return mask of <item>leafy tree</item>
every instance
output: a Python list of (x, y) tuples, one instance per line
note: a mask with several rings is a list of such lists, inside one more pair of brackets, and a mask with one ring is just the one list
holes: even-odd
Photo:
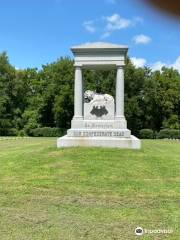
[[(67, 57), (58, 59), (56, 62), (42, 66), (42, 70), (32, 69), (16, 70), (9, 62), (7, 54), (5, 52), (0, 55), (0, 135), (10, 135), (18, 134), (22, 135), (30, 133), (32, 129), (46, 127), (69, 128), (73, 114), (74, 94), (74, 61)], [(134, 134), (139, 134), (139, 130), (144, 129), (151, 129), (158, 132), (161, 128), (180, 129), (180, 76), (179, 72), (173, 69), (164, 68), (160, 71), (153, 72), (148, 68), (136, 68), (127, 57), (125, 69), (125, 115), (127, 119), (128, 126)], [(89, 89), (94, 90), (100, 93), (109, 93), (115, 97), (115, 86), (116, 70), (106, 71), (102, 71), (84, 70), (85, 90)]]
[(8, 130), (12, 128), (13, 127), (12, 120), (13, 107), (14, 89), (14, 82), (13, 80), (15, 76), (15, 69), (10, 65), (8, 57), (6, 53), (4, 51), (1, 55), (0, 53), (0, 135), (8, 135)]

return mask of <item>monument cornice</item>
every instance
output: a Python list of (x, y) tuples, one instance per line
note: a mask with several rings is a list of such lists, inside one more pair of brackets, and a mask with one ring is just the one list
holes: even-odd
[(71, 47), (71, 51), (72, 51), (74, 55), (79, 54), (97, 54), (102, 53), (106, 54), (115, 53), (116, 55), (120, 53), (126, 54), (128, 50), (128, 46), (124, 45), (113, 44), (109, 43), (101, 42), (96, 42), (92, 43), (88, 43)]

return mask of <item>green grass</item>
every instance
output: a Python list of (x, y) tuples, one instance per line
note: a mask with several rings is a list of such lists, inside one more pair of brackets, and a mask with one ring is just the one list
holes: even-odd
[[(180, 142), (164, 140), (144, 140), (142, 150), (130, 150), (95, 148), (82, 148), (56, 149), (56, 138), (26, 138), (28, 139), (0, 140), (0, 240), (78, 240), (82, 239), (95, 240), (162, 239), (178, 240), (180, 235), (179, 225), (180, 202), (179, 185), (180, 175)], [(148, 229), (173, 229), (173, 234), (147, 234), (142, 237), (136, 237), (133, 230), (138, 226)]]

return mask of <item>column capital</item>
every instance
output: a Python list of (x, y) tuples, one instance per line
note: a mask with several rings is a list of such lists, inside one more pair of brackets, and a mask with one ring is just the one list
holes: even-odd
[(76, 69), (82, 69), (82, 65), (75, 63), (74, 66)]
[(117, 69), (124, 69), (125, 65), (117, 65), (117, 67), (116, 65)]

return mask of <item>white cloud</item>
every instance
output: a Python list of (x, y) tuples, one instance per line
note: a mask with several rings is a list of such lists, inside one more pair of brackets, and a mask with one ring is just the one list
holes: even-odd
[(171, 66), (172, 67), (180, 72), (180, 55), (176, 60)]
[(84, 28), (90, 33), (94, 33), (97, 32), (98, 29), (102, 29), (102, 31), (101, 38), (103, 39), (108, 37), (115, 31), (117, 31), (131, 27), (133, 27), (143, 22), (143, 19), (139, 17), (137, 17), (130, 19), (121, 17), (119, 14), (113, 13), (115, 14), (109, 15), (111, 16), (106, 16), (92, 20), (88, 21), (85, 21), (83, 24)]
[(180, 74), (180, 55), (175, 61), (174, 63), (167, 63), (160, 61), (154, 62), (156, 63), (151, 64), (151, 67), (153, 71), (157, 71), (157, 70), (161, 71), (162, 67), (164, 67), (164, 66), (168, 68), (173, 68), (179, 71)]
[(180, 56), (178, 56), (176, 60), (174, 62), (170, 63), (165, 62), (161, 61), (153, 62), (155, 63), (148, 64), (146, 59), (145, 58), (141, 58), (131, 57), (131, 60), (134, 65), (136, 68), (143, 67), (147, 65), (148, 66), (153, 70), (151, 71), (161, 71), (162, 69), (162, 67), (172, 68), (180, 72)]
[(131, 59), (132, 63), (136, 66), (135, 67), (139, 68), (140, 67), (144, 67), (147, 62), (146, 59), (142, 58), (140, 58), (132, 57)]
[(113, 32), (118, 30), (125, 29), (133, 25), (132, 21), (129, 19), (121, 17), (119, 14), (113, 14), (113, 15), (105, 17), (104, 19), (106, 23), (106, 24), (103, 35), (102, 34), (101, 38), (106, 38), (110, 36)]
[(156, 62), (151, 65), (151, 69), (154, 71), (161, 71), (161, 70), (163, 66), (167, 66), (167, 64), (160, 61), (158, 61)]
[(111, 31), (118, 30), (125, 28), (128, 28), (131, 24), (131, 20), (124, 18), (123, 18), (119, 15), (117, 14), (113, 14), (113, 15), (106, 17), (107, 24), (106, 26), (107, 30)]
[(94, 24), (94, 21), (92, 20), (88, 21), (85, 21), (83, 24), (84, 27), (87, 31), (91, 33), (95, 33), (96, 32), (96, 28)]
[(152, 39), (150, 37), (143, 34), (138, 35), (134, 36), (133, 40), (135, 44), (146, 44), (150, 43)]
[(102, 34), (101, 39), (104, 39), (110, 36), (111, 34), (111, 32), (104, 32), (106, 33)]

